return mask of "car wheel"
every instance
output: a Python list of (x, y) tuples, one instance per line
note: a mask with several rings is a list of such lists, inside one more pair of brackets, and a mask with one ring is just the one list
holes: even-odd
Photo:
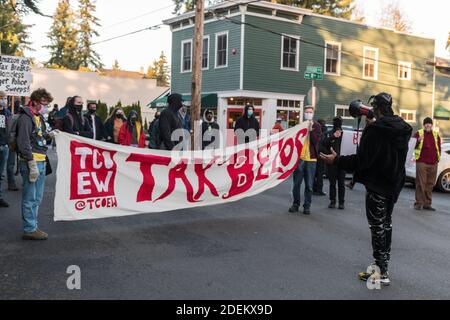
[(444, 170), (439, 177), (437, 182), (437, 186), (441, 192), (442, 191), (448, 193), (450, 193), (450, 169), (446, 169), (448, 170)]

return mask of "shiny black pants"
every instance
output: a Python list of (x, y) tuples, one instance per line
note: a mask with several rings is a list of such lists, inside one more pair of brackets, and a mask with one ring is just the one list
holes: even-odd
[(392, 234), (392, 214), (395, 203), (390, 197), (386, 197), (368, 190), (366, 196), (366, 211), (368, 222), (370, 226), (372, 239), (373, 256), (376, 264), (380, 269), (382, 273), (388, 272), (388, 265), (390, 258)]

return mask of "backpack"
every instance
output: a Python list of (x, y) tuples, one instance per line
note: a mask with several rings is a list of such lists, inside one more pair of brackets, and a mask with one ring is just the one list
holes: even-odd
[(159, 148), (161, 144), (160, 130), (159, 125), (159, 119), (156, 119), (151, 129), (150, 135), (149, 146), (150, 149), (159, 149)]

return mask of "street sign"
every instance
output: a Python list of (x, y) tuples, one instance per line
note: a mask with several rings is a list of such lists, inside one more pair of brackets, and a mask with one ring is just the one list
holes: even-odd
[(323, 74), (311, 73), (306, 72), (304, 75), (304, 78), (307, 79), (312, 79), (323, 80)]
[(323, 73), (323, 69), (322, 67), (314, 66), (307, 66), (306, 73), (314, 73), (321, 74)]

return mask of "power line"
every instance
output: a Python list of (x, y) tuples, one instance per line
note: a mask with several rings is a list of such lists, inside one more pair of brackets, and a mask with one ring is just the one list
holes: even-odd
[(101, 28), (99, 29), (103, 30), (120, 25), (124, 24), (128, 22), (136, 20), (145, 16), (151, 15), (151, 14), (162, 11), (164, 10), (176, 6), (173, 4), (171, 5), (153, 10), (137, 16), (121, 21)]
[(114, 40), (139, 33), (144, 31), (151, 30), (156, 30), (160, 28), (163, 24), (161, 23), (159, 24), (141, 29), (134, 31), (121, 35), (110, 38), (96, 42), (92, 43), (91, 46)]

